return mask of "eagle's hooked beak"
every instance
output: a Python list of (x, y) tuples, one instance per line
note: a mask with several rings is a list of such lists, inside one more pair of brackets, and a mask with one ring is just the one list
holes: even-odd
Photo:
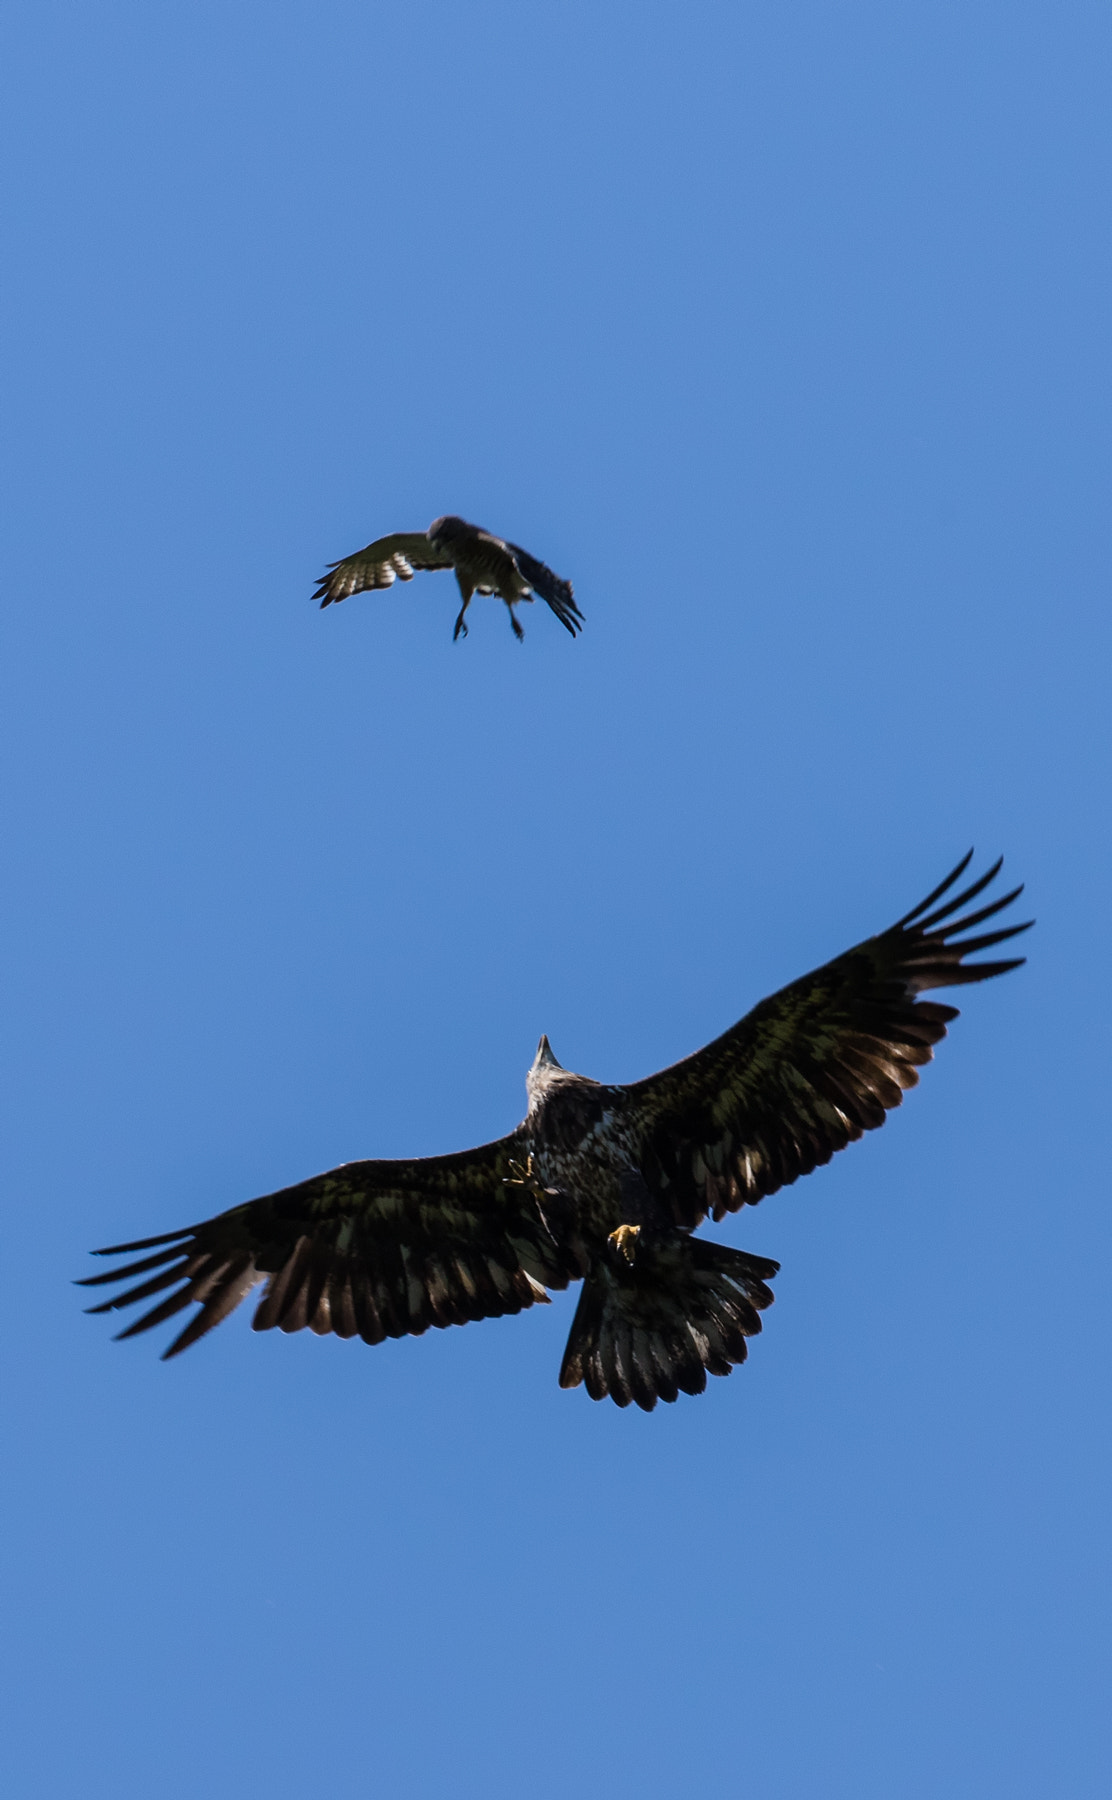
[(641, 1227), (637, 1225), (623, 1224), (610, 1234), (608, 1240), (624, 1258), (631, 1267), (634, 1263)]
[(552, 1050), (547, 1035), (542, 1035), (538, 1045), (533, 1065), (534, 1069), (546, 1066), (558, 1068), (562, 1068)]

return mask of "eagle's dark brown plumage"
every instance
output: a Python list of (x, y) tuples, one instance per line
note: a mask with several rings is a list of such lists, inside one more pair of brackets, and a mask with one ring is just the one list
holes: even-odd
[(452, 639), (467, 635), (465, 615), (474, 593), (499, 596), (507, 605), (514, 634), (520, 642), (525, 635), (513, 608), (539, 594), (573, 637), (581, 627), (584, 619), (574, 600), (572, 585), (526, 551), (452, 514), (436, 519), (425, 533), (397, 533), (378, 539), (363, 549), (329, 566), (313, 596), (324, 608), (361, 591), (390, 587), (396, 579), (410, 581), (417, 570), (454, 568), (462, 600)]
[(982, 981), (1017, 967), (1023, 958), (968, 963), (965, 959), (1029, 928), (1018, 924), (955, 940), (1009, 906), (1021, 889), (957, 917), (995, 878), (1000, 862), (958, 895), (951, 892), (970, 861), (969, 855), (925, 900), (892, 927), (769, 997), (717, 1040), (684, 1061), (631, 1086), (607, 1086), (561, 1068), (543, 1037), (528, 1079), (528, 1117), (509, 1136), (471, 1151), (411, 1161), (360, 1161), (233, 1209), (196, 1226), (96, 1253), (151, 1252), (86, 1284), (139, 1279), (136, 1286), (90, 1310), (102, 1312), (165, 1295), (121, 1336), (143, 1332), (197, 1302), (199, 1309), (164, 1354), (172, 1357), (221, 1322), (257, 1284), (266, 1283), (253, 1326), (363, 1337), (366, 1342), (523, 1310), (585, 1276), (560, 1376), (562, 1385), (644, 1408), (704, 1389), (707, 1372), (725, 1375), (746, 1357), (746, 1339), (757, 1332), (778, 1264), (689, 1235), (703, 1220), (751, 1205), (810, 1171), (884, 1119), (919, 1075), (958, 1009), (918, 997), (927, 990)]

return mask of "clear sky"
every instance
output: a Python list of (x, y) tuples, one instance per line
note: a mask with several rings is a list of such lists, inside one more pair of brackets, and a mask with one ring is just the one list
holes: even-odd
[[(469, 2), (13, 0), (4, 29), (8, 241), (2, 743), (3, 1315), (6, 1791), (20, 1800), (569, 1796), (761, 1795), (763, 1800), (1076, 1800), (1108, 1794), (1109, 818), (1109, 8), (1092, 1)], [(895, 919), (973, 844), (1027, 884), (1029, 966), (971, 993), (937, 1062), (888, 1128), (716, 1235), (782, 1262), (775, 1306), (744, 1370), (646, 1418), (556, 1387), (574, 1295), (523, 1316), (382, 1346), (250, 1333), (247, 1308), (178, 1363), (158, 1363), (168, 1331), (119, 1346), (73, 1286), (93, 1246), (170, 1229), (351, 1158), (454, 1150), (512, 1127), (539, 1032), (569, 1067), (628, 1081), (695, 1049), (767, 992)], [(308, 597), (327, 560), (449, 510), (510, 535), (572, 579), (588, 624), (576, 643), (538, 606), (518, 648), (498, 602), (476, 601), (469, 640), (452, 645), (452, 578), (433, 575), (321, 614)]]

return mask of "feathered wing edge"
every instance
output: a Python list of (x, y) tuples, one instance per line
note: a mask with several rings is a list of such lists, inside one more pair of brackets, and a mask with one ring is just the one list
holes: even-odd
[(705, 1049), (626, 1090), (644, 1138), (644, 1172), (655, 1192), (671, 1204), (678, 1222), (688, 1226), (756, 1202), (829, 1161), (834, 1153), (879, 1125), (913, 1085), (959, 1009), (916, 997), (928, 989), (986, 981), (1023, 964), (1022, 957), (967, 963), (964, 959), (1029, 930), (1032, 920), (954, 941), (1014, 902), (1022, 886), (962, 918), (956, 916), (998, 875), (1002, 859), (963, 891), (950, 895), (973, 857), (971, 850), (931, 893), (892, 927), (774, 994)]
[(373, 542), (362, 549), (329, 565), (325, 574), (320, 578), (312, 598), (319, 601), (322, 609), (360, 592), (388, 588), (398, 579), (409, 582), (417, 570), (440, 569), (453, 567), (450, 557), (432, 548), (426, 533), (395, 533)]
[(571, 582), (558, 576), (545, 564), (532, 556), (519, 546), (506, 541), (506, 546), (513, 556), (523, 577), (550, 608), (573, 637), (582, 628), (584, 617), (574, 600)]
[[(184, 1230), (104, 1248), (97, 1255), (152, 1254), (79, 1283), (88, 1286), (147, 1278), (89, 1310), (97, 1314), (127, 1307), (174, 1289), (118, 1336), (129, 1338), (161, 1324), (194, 1302), (201, 1308), (164, 1353), (164, 1360), (180, 1353), (226, 1318), (255, 1286), (267, 1284), (253, 1319), (254, 1328), (360, 1337), (369, 1343), (517, 1312), (547, 1300), (546, 1287), (561, 1289), (583, 1270), (575, 1254), (558, 1245), (525, 1185), (514, 1180), (514, 1136), (476, 1151), (476, 1174), (489, 1190), (489, 1208), (474, 1181), (460, 1198), (468, 1157), (426, 1159), (424, 1163), (354, 1165), (239, 1207)], [(390, 1167), (398, 1170), (398, 1184), (390, 1186)], [(506, 1189), (521, 1189), (521, 1198), (508, 1198)], [(426, 1186), (413, 1186), (414, 1169)]]

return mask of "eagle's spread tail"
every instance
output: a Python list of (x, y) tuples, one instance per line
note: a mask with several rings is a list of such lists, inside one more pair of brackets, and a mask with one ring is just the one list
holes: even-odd
[(592, 1399), (612, 1398), (622, 1408), (633, 1401), (647, 1412), (660, 1400), (674, 1403), (680, 1391), (696, 1394), (705, 1389), (707, 1372), (723, 1376), (747, 1357), (746, 1339), (762, 1329), (759, 1314), (774, 1298), (766, 1283), (778, 1272), (778, 1263), (677, 1232), (662, 1238), (638, 1235), (636, 1248), (621, 1244), (594, 1265), (582, 1289), (560, 1373), (560, 1386), (568, 1388), (584, 1383)]

